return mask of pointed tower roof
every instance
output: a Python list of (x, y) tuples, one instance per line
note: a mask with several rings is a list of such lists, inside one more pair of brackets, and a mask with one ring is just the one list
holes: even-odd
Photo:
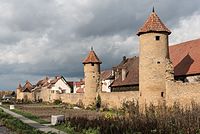
[(17, 88), (18, 89), (21, 91), (22, 91), (22, 86), (20, 82)]
[(91, 50), (86, 58), (84, 59), (83, 64), (94, 63), (101, 64), (102, 63), (97, 56), (93, 49), (93, 47), (91, 47)]
[(164, 24), (160, 19), (154, 10), (154, 7), (152, 11), (152, 12), (144, 24), (139, 30), (137, 34), (138, 36), (145, 33), (152, 32), (166, 32), (167, 34), (171, 34), (171, 32)]
[(22, 89), (22, 87), (21, 83), (19, 83), (18, 88), (18, 89)]

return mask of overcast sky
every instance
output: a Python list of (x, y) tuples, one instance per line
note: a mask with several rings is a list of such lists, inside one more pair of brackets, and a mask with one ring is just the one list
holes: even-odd
[(136, 35), (138, 29), (144, 22), (151, 12), (153, 5), (155, 6), (155, 10), (161, 19), (172, 32), (170, 36), (170, 44), (174, 44), (193, 39), (200, 38), (200, 0), (119, 0), (0, 0), (0, 89), (15, 89), (20, 81), (23, 85), (27, 79), (34, 83), (46, 76), (63, 75), (68, 80), (76, 80), (83, 77), (83, 68), (82, 61), (87, 55), (92, 45), (95, 51), (103, 63), (101, 67), (104, 69), (110, 68), (119, 63), (124, 55), (130, 57), (138, 54), (138, 38)]

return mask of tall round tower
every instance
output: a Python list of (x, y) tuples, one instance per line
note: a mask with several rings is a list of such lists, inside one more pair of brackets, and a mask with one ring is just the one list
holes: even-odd
[(97, 91), (99, 89), (100, 85), (100, 64), (102, 63), (97, 56), (92, 47), (91, 50), (88, 55), (84, 60), (83, 62), (84, 66), (84, 71), (85, 87), (85, 104), (88, 105), (94, 102), (96, 97)]
[(137, 34), (139, 37), (140, 46), (139, 55), (139, 85), (140, 99), (140, 103), (149, 105), (148, 104), (152, 103), (156, 105), (160, 102), (163, 102), (165, 99), (166, 87), (165, 82), (166, 60), (166, 58), (169, 58), (168, 41), (168, 36), (171, 32), (170, 31), (162, 22), (159, 18), (155, 11), (154, 12), (154, 8), (152, 12), (144, 24), (139, 30)]
[(20, 83), (19, 84), (16, 90), (16, 95), (17, 93), (16, 98), (17, 100), (21, 100), (22, 98), (21, 94), (22, 92), (22, 87)]

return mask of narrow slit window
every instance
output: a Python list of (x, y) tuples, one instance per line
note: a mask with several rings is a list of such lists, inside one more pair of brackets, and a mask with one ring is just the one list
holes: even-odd
[(157, 64), (160, 64), (160, 61), (157, 61)]
[(160, 40), (160, 36), (155, 36), (155, 40), (157, 41)]
[(94, 66), (94, 63), (91, 63), (92, 66)]
[(161, 92), (161, 97), (164, 97), (164, 92)]

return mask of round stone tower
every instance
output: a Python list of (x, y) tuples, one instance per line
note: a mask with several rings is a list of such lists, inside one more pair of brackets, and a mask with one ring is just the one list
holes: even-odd
[(152, 12), (144, 24), (139, 30), (137, 34), (139, 37), (140, 46), (139, 55), (139, 88), (140, 96), (139, 98), (140, 104), (144, 105), (144, 104), (148, 105), (152, 102), (155, 106), (156, 105), (161, 102), (162, 103), (164, 102), (166, 93), (165, 77), (166, 65), (166, 59), (169, 58), (168, 41), (168, 36), (171, 32), (170, 31), (162, 22), (159, 18), (155, 11), (154, 12), (154, 8)]
[(97, 56), (94, 51), (92, 47), (91, 50), (88, 55), (83, 62), (84, 66), (84, 71), (85, 87), (85, 103), (84, 101), (85, 105), (87, 105), (92, 104), (95, 100), (98, 89), (99, 91), (100, 85), (100, 64), (102, 63)]
[(16, 90), (16, 92), (17, 95), (16, 96), (17, 98), (15, 99), (20, 100), (23, 98), (21, 97), (22, 87), (20, 83), (19, 84)]

